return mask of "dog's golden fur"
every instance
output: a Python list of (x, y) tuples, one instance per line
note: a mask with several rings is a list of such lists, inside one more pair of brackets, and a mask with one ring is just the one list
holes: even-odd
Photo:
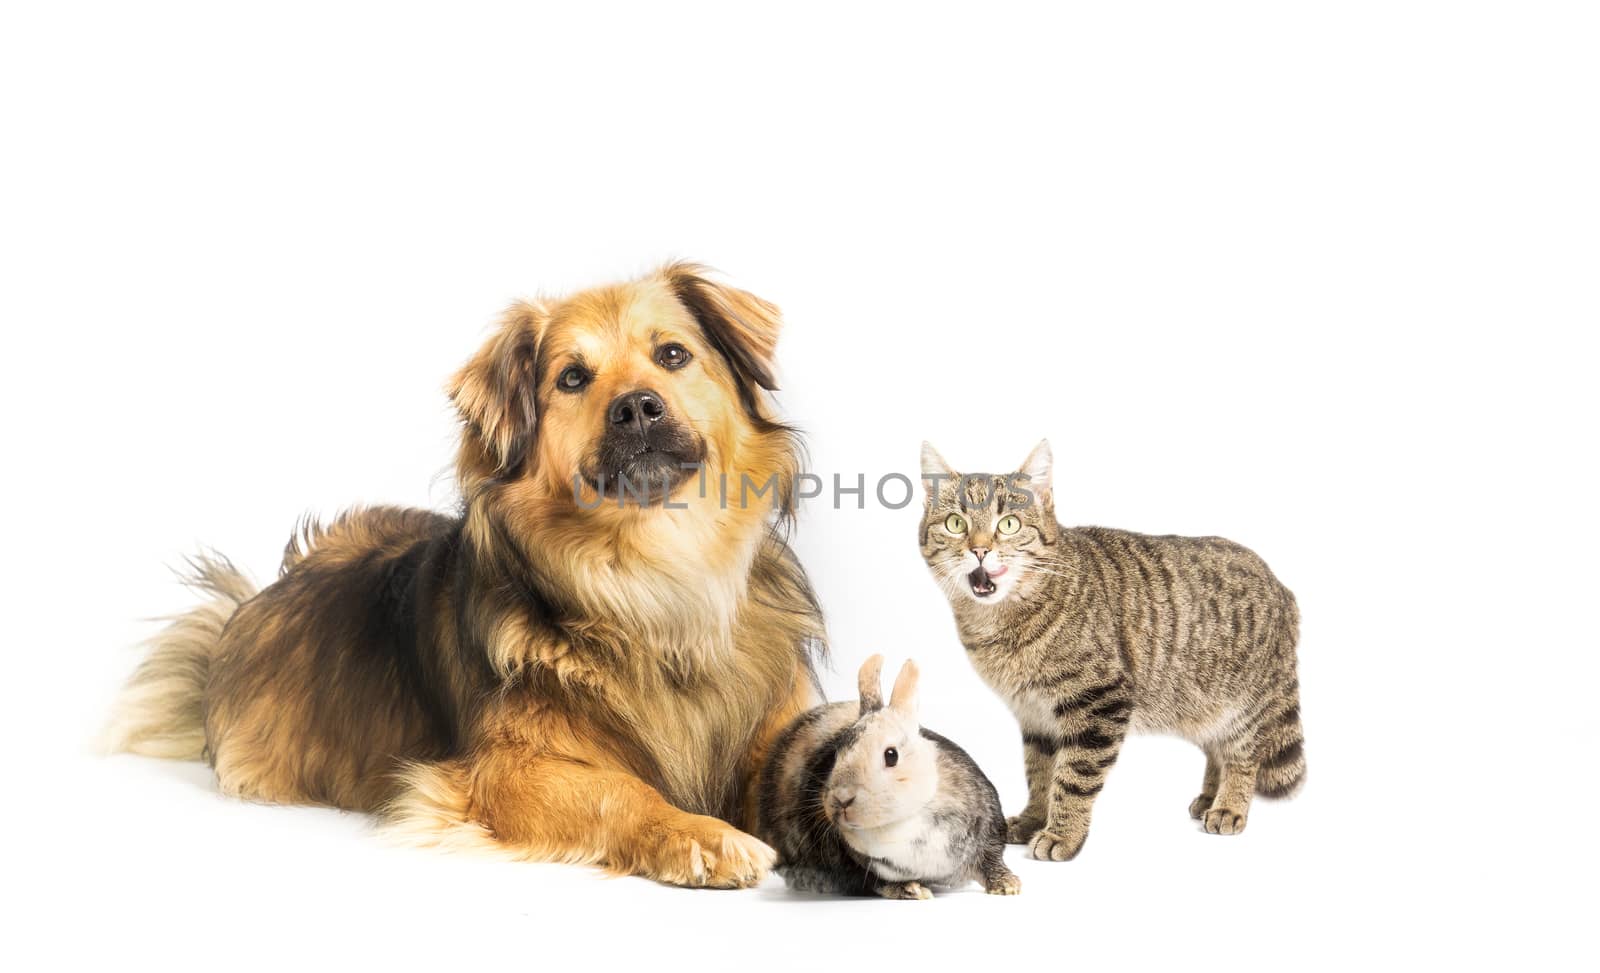
[[(382, 812), (394, 832), (425, 843), (492, 848), (523, 857), (593, 863), (678, 884), (738, 886), (757, 882), (772, 862), (772, 850), (738, 828), (753, 826), (754, 783), (767, 746), (788, 720), (818, 698), (811, 661), (824, 646), (820, 613), (803, 572), (774, 527), (788, 515), (800, 456), (794, 433), (768, 415), (778, 311), (750, 294), (711, 281), (693, 265), (673, 264), (633, 282), (511, 307), (491, 339), (453, 378), (448, 389), (464, 423), (456, 467), (464, 506), (460, 517), (389, 508), (362, 509), (294, 533), (276, 581), (254, 596), (225, 561), (205, 562), (198, 580), (215, 598), (162, 634), (132, 681), (111, 730), (114, 747), (169, 756), (209, 757), (223, 791), (246, 798)], [(621, 503), (599, 496), (596, 463), (620, 425), (614, 404), (636, 389), (648, 389), (665, 413), (663, 448), (703, 461), (704, 480), (679, 483), (666, 504)], [(776, 475), (779, 494), (741, 504), (739, 483), (767, 484)], [(575, 365), (588, 379), (577, 393), (555, 385)], [(686, 351), (689, 364), (664, 367), (661, 348)]]

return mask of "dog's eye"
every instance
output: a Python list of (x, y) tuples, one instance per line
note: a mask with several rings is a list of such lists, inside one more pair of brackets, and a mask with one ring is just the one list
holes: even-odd
[(1014, 534), (1020, 529), (1021, 525), (1020, 519), (1014, 515), (1008, 515), (1001, 519), (997, 525), (999, 533), (1006, 535)]
[(667, 369), (677, 369), (686, 365), (692, 356), (681, 344), (671, 343), (663, 346), (656, 351), (656, 362)]
[(573, 392), (579, 391), (589, 383), (591, 376), (586, 370), (575, 365), (567, 368), (558, 376), (557, 385), (562, 391)]
[(897, 766), (899, 755), (896, 748), (891, 747), (884, 750), (884, 758), (885, 766), (891, 768)]

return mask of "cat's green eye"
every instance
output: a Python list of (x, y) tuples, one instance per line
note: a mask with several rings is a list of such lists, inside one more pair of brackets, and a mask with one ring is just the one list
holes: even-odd
[(961, 534), (965, 532), (967, 528), (967, 522), (958, 514), (951, 513), (946, 519), (944, 525), (947, 531), (953, 534)]
[(1016, 515), (1007, 515), (998, 522), (997, 528), (999, 533), (1003, 535), (1009, 535), (1014, 534), (1021, 528), (1021, 520)]

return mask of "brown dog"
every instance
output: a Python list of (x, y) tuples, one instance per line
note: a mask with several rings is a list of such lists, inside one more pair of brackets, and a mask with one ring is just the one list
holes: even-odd
[[(452, 380), (449, 392), (465, 423), (457, 463), (463, 508), (459, 517), (391, 508), (364, 509), (295, 532), (276, 580), (257, 595), (225, 559), (200, 560), (196, 580), (215, 600), (172, 622), (131, 680), (109, 732), (115, 749), (211, 761), (223, 792), (254, 800), (322, 804), (384, 813), (391, 829), (428, 844), (489, 846), (528, 858), (592, 863), (677, 884), (725, 887), (755, 884), (773, 863), (771, 848), (726, 822), (753, 826), (754, 785), (766, 748), (785, 723), (819, 698), (812, 661), (824, 648), (820, 613), (809, 583), (776, 529), (791, 513), (800, 455), (796, 434), (767, 415), (778, 310), (755, 296), (709, 281), (695, 265), (674, 264), (636, 281), (510, 308), (495, 336)], [(736, 484), (769, 485), (776, 476), (777, 492), (747, 496)]]

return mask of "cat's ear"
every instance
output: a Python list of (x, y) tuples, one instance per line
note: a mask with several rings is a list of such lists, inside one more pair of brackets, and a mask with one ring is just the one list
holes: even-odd
[(891, 693), (890, 708), (905, 717), (914, 719), (916, 715), (916, 696), (919, 677), (919, 669), (913, 660), (907, 659), (897, 677)]
[(1037, 525), (1041, 540), (1046, 544), (1054, 544), (1058, 535), (1058, 526), (1054, 515), (1052, 473), (1052, 454), (1047, 440), (1041, 440), (1025, 459), (1019, 475), (1026, 478), (1026, 484), (1019, 484), (1013, 479), (1012, 487), (1022, 486), (1033, 495), (1039, 506), (1039, 517)]
[(1039, 497), (1046, 507), (1051, 506), (1052, 490), (1052, 454), (1048, 441), (1043, 439), (1033, 449), (1023, 463), (1020, 472), (1026, 476), (1028, 488)]
[(884, 659), (881, 654), (875, 654), (867, 659), (860, 668), (858, 675), (858, 689), (860, 701), (860, 713), (864, 716), (882, 708), (883, 704), (881, 693), (880, 675)]
[(926, 495), (931, 499), (937, 494), (938, 489), (943, 483), (953, 481), (960, 477), (929, 442), (923, 441), (921, 449), (921, 478)]

